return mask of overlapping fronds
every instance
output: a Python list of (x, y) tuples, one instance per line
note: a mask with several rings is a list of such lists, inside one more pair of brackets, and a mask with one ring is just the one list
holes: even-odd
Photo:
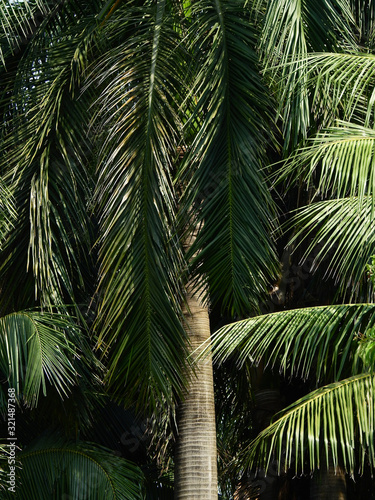
[(375, 377), (369, 373), (363, 373), (317, 389), (286, 408), (278, 419), (263, 431), (258, 436), (251, 444), (245, 454), (245, 461), (248, 466), (252, 466), (256, 460), (257, 467), (268, 469), (271, 458), (277, 459), (279, 471), (294, 467), (296, 474), (326, 467), (331, 462), (335, 468), (338, 464), (350, 474), (363, 471), (364, 465), (368, 463), (373, 470), (375, 465), (374, 428), (375, 398)]
[(300, 0), (284, 0), (280, 1), (272, 0), (268, 2), (265, 14), (263, 29), (260, 45), (260, 49), (266, 58), (266, 63), (268, 67), (287, 63), (291, 60), (299, 60), (306, 49), (316, 52), (324, 50), (329, 50), (345, 42), (355, 48), (354, 35), (349, 27), (354, 28), (354, 18), (349, 0), (326, 0), (322, 1), (310, 0), (304, 2)]
[[(113, 454), (113, 451), (90, 443), (79, 442), (75, 444), (64, 444), (59, 437), (41, 440), (22, 451), (16, 451), (16, 489), (17, 498), (21, 500), (28, 500), (32, 498), (43, 500), (49, 500), (53, 498), (68, 498), (77, 499), (83, 497), (88, 500), (138, 500), (142, 497), (142, 487), (143, 475), (141, 471), (135, 464)], [(8, 490), (9, 485), (4, 474), (2, 484), (2, 498), (7, 499), (14, 498), (14, 492)]]
[[(0, 40), (0, 60), (5, 66), (7, 56), (17, 53), (22, 45), (27, 43), (28, 39), (31, 38), (44, 18), (51, 12), (52, 8), (51, 2), (46, 0), (20, 1), (14, 2), (7, 0), (1, 0), (0, 5), (0, 17), (1, 21)], [(61, 1), (56, 4), (64, 3)]]
[(193, 12), (192, 17), (196, 20), (191, 29), (193, 37), (191, 50), (197, 60), (198, 70), (195, 80), (192, 84), (192, 93), (198, 102), (193, 117), (198, 121), (199, 129), (189, 151), (185, 156), (180, 178), (185, 190), (181, 206), (182, 215), (191, 222), (186, 233), (197, 230), (196, 240), (190, 251), (191, 271), (202, 293), (209, 293), (211, 302), (222, 304), (223, 309), (234, 315), (254, 308), (275, 271), (275, 255), (269, 235), (273, 215), (272, 203), (261, 171), (264, 148), (264, 136), (267, 128), (268, 102), (266, 92), (257, 70), (257, 57), (255, 51), (255, 27), (250, 20), (250, 12), (239, 2), (204, 1), (192, 6)]
[(350, 474), (363, 470), (365, 464), (375, 465), (374, 433), (374, 376), (366, 370), (371, 369), (370, 362), (373, 356), (373, 336), (375, 316), (375, 306), (371, 304), (352, 304), (348, 305), (333, 305), (283, 311), (247, 319), (221, 328), (213, 337), (214, 360), (222, 362), (229, 358), (236, 360), (241, 365), (247, 361), (257, 366), (262, 359), (265, 368), (277, 368), (287, 376), (315, 379), (317, 385), (335, 381), (308, 394), (284, 410), (269, 427), (262, 431), (238, 459), (244, 466), (268, 469), (271, 459), (276, 459), (280, 470), (295, 468), (296, 474), (327, 466), (328, 463), (339, 464)]
[(355, 44), (352, 32), (354, 21), (348, 0), (329, 0), (321, 1), (311, 0), (304, 2), (297, 0), (272, 0), (268, 3), (264, 21), (264, 25), (260, 45), (261, 54), (273, 86), (277, 93), (279, 105), (278, 111), (283, 120), (284, 144), (286, 149), (295, 147), (301, 140), (306, 138), (311, 121), (311, 110), (307, 86), (308, 80), (308, 68), (306, 57), (309, 52), (327, 50), (333, 50), (343, 44), (353, 49)]
[(374, 4), (372, 0), (368, 0), (364, 2), (361, 0), (350, 0), (350, 5), (358, 28), (358, 32), (356, 36), (360, 45), (364, 46), (370, 49), (373, 49), (375, 40), (375, 27), (374, 23), (375, 19), (375, 13)]
[(0, 368), (2, 379), (6, 380), (9, 387), (15, 390), (17, 400), (31, 406), (36, 406), (41, 391), (46, 396), (48, 385), (53, 386), (62, 397), (66, 396), (76, 381), (77, 372), (75, 366), (75, 360), (82, 352), (83, 343), (80, 339), (82, 334), (70, 319), (61, 315), (28, 310), (10, 314), (0, 318)]
[[(28, 42), (21, 59), (8, 75), (2, 103), (3, 119), (3, 141), (1, 145), (1, 168), (5, 173), (4, 177), (15, 199), (18, 212), (17, 224), (7, 237), (1, 271), (1, 281), (7, 285), (8, 297), (2, 296), (4, 306), (9, 297), (22, 286), (29, 297), (33, 295), (31, 288), (34, 284), (35, 298), (45, 304), (61, 304), (78, 300), (84, 288), (85, 275), (92, 269), (89, 256), (91, 247), (90, 222), (86, 207), (90, 193), (90, 174), (87, 168), (90, 144), (85, 137), (89, 119), (87, 114), (89, 95), (78, 101), (76, 93), (80, 75), (86, 66), (92, 32), (96, 24), (94, 11), (89, 15), (81, 15), (87, 5), (65, 2), (60, 7), (58, 14), (44, 17), (42, 29), (37, 31)], [(27, 266), (31, 272), (28, 279), (25, 275)], [(71, 18), (77, 18), (77, 23), (71, 23)]]
[(359, 196), (359, 202), (363, 201), (364, 195), (373, 195), (375, 191), (375, 133), (373, 129), (347, 122), (338, 121), (337, 125), (319, 133), (311, 139), (307, 147), (299, 149), (283, 167), (278, 174), (279, 180), (295, 181), (298, 179), (306, 182), (307, 190), (314, 184), (316, 195), (341, 197), (346, 196)]
[(351, 121), (369, 127), (373, 127), (374, 121), (375, 91), (375, 56), (369, 52), (356, 52), (334, 53), (318, 53), (309, 55), (304, 62), (308, 68), (308, 86), (312, 89), (313, 95), (312, 111), (318, 116), (324, 126), (332, 126), (332, 121), (337, 118), (347, 121)]
[(373, 196), (364, 196), (362, 200), (357, 197), (351, 197), (326, 201), (315, 203), (302, 209), (293, 219), (292, 224), (298, 228), (292, 241), (298, 240), (302, 243), (305, 239), (309, 240), (304, 258), (314, 249), (316, 256), (312, 265), (312, 271), (324, 261), (326, 268), (326, 276), (333, 276), (339, 284), (340, 293), (346, 293), (352, 298), (356, 296), (360, 290), (360, 285), (367, 282), (368, 277), (366, 271), (366, 266), (370, 261), (370, 257), (375, 254), (374, 209)]
[(306, 66), (301, 64), (293, 66), (294, 70), (287, 73), (284, 64), (296, 59), (302, 60), (306, 55), (308, 50), (305, 31), (305, 25), (301, 10), (301, 1), (297, 1), (283, 2), (273, 1), (269, 2), (264, 22), (264, 29), (260, 46), (262, 55), (268, 66), (281, 66), (281, 76), (279, 72), (276, 78), (282, 78), (285, 82), (284, 90), (279, 91), (282, 97), (280, 102), (285, 102), (283, 111), (280, 106), (278, 112), (284, 116), (284, 126), (285, 146), (298, 144), (301, 135), (305, 138), (310, 120), (310, 109), (306, 89)]
[(0, 181), (0, 249), (11, 229), (14, 225), (17, 219), (17, 212), (14, 199), (10, 191), (1, 178)]
[(104, 34), (113, 48), (100, 59), (90, 78), (100, 90), (96, 126), (101, 131), (102, 141), (96, 196), (96, 208), (99, 220), (100, 234), (98, 245), (100, 262), (99, 307), (97, 326), (99, 344), (105, 355), (110, 350), (108, 379), (109, 387), (116, 393), (127, 394), (130, 400), (135, 397), (139, 404), (155, 404), (161, 393), (170, 400), (171, 384), (178, 390), (182, 383), (181, 367), (184, 357), (185, 336), (181, 322), (181, 275), (184, 265), (175, 223), (176, 203), (171, 159), (176, 157), (180, 126), (176, 111), (176, 97), (181, 86), (180, 71), (185, 62), (185, 55), (181, 51), (179, 33), (174, 28), (173, 14), (164, 0), (137, 7), (136, 3), (117, 9), (103, 27)]
[(332, 305), (289, 310), (264, 315), (236, 322), (221, 328), (213, 335), (212, 346), (215, 361), (224, 361), (233, 354), (241, 366), (247, 359), (256, 365), (263, 359), (266, 367), (278, 367), (282, 373), (303, 378), (314, 377), (317, 383), (332, 380), (338, 380), (342, 377), (358, 373), (363, 366), (354, 354), (358, 348), (360, 338), (366, 338), (367, 332), (371, 332), (375, 322), (375, 304), (353, 304), (351, 305)]

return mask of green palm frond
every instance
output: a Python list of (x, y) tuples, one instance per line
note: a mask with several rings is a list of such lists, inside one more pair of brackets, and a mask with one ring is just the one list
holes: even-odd
[(324, 262), (326, 266), (326, 276), (334, 277), (339, 284), (339, 291), (343, 294), (348, 294), (351, 298), (357, 296), (361, 291), (361, 286), (365, 284), (367, 279), (366, 269), (371, 257), (375, 254), (374, 215), (373, 196), (364, 196), (362, 201), (359, 197), (354, 197), (331, 200), (315, 203), (300, 210), (290, 223), (298, 228), (293, 238), (292, 243), (298, 240), (300, 243), (309, 237), (309, 242), (303, 259), (315, 248), (316, 254), (311, 271), (313, 271)]
[(349, 0), (352, 12), (355, 19), (358, 32), (356, 35), (360, 45), (373, 49), (374, 45), (375, 27), (374, 23), (375, 19), (374, 12), (374, 5), (372, 1), (368, 1), (364, 2), (361, 0)]
[(260, 48), (265, 57), (268, 67), (287, 63), (291, 60), (299, 60), (308, 47), (308, 52), (318, 52), (324, 50), (330, 50), (344, 41), (355, 48), (354, 36), (349, 27), (354, 28), (354, 18), (349, 0), (326, 0), (322, 1), (310, 0), (303, 2), (299, 0), (284, 0), (280, 1), (270, 0), (267, 5), (265, 15), (262, 35), (260, 44)]
[(16, 208), (15, 201), (11, 193), (3, 179), (0, 179), (0, 248), (7, 237), (10, 231), (14, 226), (17, 219), (17, 212)]
[[(51, 11), (51, 3), (45, 0), (26, 1), (18, 2), (11, 2), (8, 0), (1, 0), (0, 5), (0, 59), (5, 66), (6, 57), (10, 54), (13, 54), (20, 50), (21, 45), (27, 43), (27, 40), (32, 37), (39, 25), (43, 20)], [(56, 2), (61, 4), (63, 2)]]
[(360, 342), (357, 351), (357, 355), (363, 364), (365, 370), (371, 370), (374, 365), (375, 367), (375, 330), (371, 328), (366, 330), (366, 335), (360, 339)]
[(278, 111), (283, 119), (284, 144), (287, 149), (296, 146), (302, 139), (306, 138), (311, 119), (311, 110), (307, 87), (308, 79), (308, 67), (306, 59), (308, 53), (325, 50), (333, 50), (343, 42), (354, 49), (355, 43), (351, 28), (354, 22), (348, 0), (327, 0), (321, 1), (311, 0), (304, 2), (297, 0), (271, 0), (268, 4), (264, 19), (263, 31), (260, 43), (260, 51), (270, 78), (272, 87), (276, 89), (280, 105)]
[(192, 225), (188, 227), (187, 233), (191, 232), (194, 225), (197, 232), (196, 239), (188, 255), (192, 260), (190, 269), (203, 293), (209, 293), (211, 302), (221, 304), (230, 314), (241, 313), (257, 306), (258, 301), (275, 272), (276, 260), (272, 242), (269, 235), (273, 213), (272, 200), (264, 186), (264, 178), (261, 170), (265, 144), (264, 137), (268, 128), (268, 102), (265, 88), (259, 76), (257, 56), (254, 49), (256, 28), (249, 20), (250, 13), (239, 1), (205, 1), (193, 6), (193, 18), (196, 22), (191, 29), (193, 38), (191, 51), (197, 57), (198, 69), (196, 78), (192, 85), (192, 94), (198, 99), (194, 112), (199, 128), (189, 152), (185, 156), (179, 179), (185, 190), (181, 205), (181, 214), (185, 221), (190, 220)]
[(263, 359), (266, 367), (278, 367), (282, 373), (303, 378), (314, 377), (317, 381), (338, 380), (344, 375), (348, 376), (359, 372), (363, 366), (359, 359), (353, 356), (358, 348), (360, 338), (364, 338), (371, 333), (375, 323), (375, 304), (355, 304), (351, 305), (334, 305), (297, 309), (268, 314), (236, 322), (221, 328), (213, 335), (212, 346), (215, 361), (223, 362), (234, 354), (240, 366), (247, 360), (256, 365)]
[[(375, 396), (375, 377), (371, 374), (365, 372), (315, 390), (286, 408), (278, 419), (258, 435), (245, 453), (245, 461), (250, 467), (256, 462), (257, 466), (268, 469), (271, 458), (276, 458), (280, 470), (294, 467), (297, 474), (325, 467), (332, 461), (334, 468), (339, 464), (351, 475), (358, 470), (362, 471), (366, 462), (373, 469), (375, 465), (374, 428)], [(308, 470), (303, 470), (308, 462)]]
[[(302, 15), (300, 0), (285, 2), (274, 1), (269, 2), (264, 22), (264, 29), (261, 40), (261, 55), (265, 62), (266, 66), (280, 66), (285, 69), (285, 63), (297, 59), (301, 60), (306, 57), (308, 48), (306, 39), (305, 24)], [(306, 90), (306, 65), (292, 63), (294, 71), (287, 71), (281, 68), (281, 74), (274, 75), (271, 86), (277, 86), (275, 77), (284, 81), (284, 89), (281, 93), (281, 100), (284, 104), (284, 109), (279, 108), (278, 112), (284, 116), (284, 140), (286, 147), (290, 144), (294, 145), (298, 143), (301, 135), (305, 138), (310, 120), (310, 108)]]
[(359, 195), (359, 202), (363, 200), (364, 195), (372, 195), (375, 191), (375, 177), (374, 173), (375, 157), (375, 134), (373, 129), (350, 123), (338, 121), (337, 126), (329, 128), (319, 133), (309, 141), (309, 145), (296, 151), (295, 155), (280, 169), (279, 180), (302, 180), (306, 182), (307, 190), (314, 182), (317, 195), (342, 197)]
[[(77, 500), (83, 497), (88, 500), (103, 500), (104, 498), (114, 500), (138, 500), (142, 498), (142, 489), (143, 475), (141, 471), (135, 464), (113, 454), (112, 450), (94, 444), (82, 442), (74, 444), (63, 444), (59, 438), (49, 439), (40, 440), (32, 446), (20, 451), (16, 450), (16, 484), (15, 489), (18, 499), (23, 500), (35, 499), (46, 500), (53, 498), (66, 498)], [(8, 499), (14, 498), (14, 492), (8, 490), (7, 477), (3, 474), (1, 498)], [(5, 469), (8, 470), (9, 466), (6, 462)]]
[(2, 169), (6, 172), (5, 177), (15, 198), (19, 215), (16, 227), (9, 235), (4, 251), (3, 265), (1, 269), (2, 281), (7, 283), (9, 293), (23, 285), (30, 297), (31, 280), (24, 276), (28, 267), (33, 278), (36, 298), (46, 304), (62, 304), (80, 299), (85, 287), (85, 276), (93, 266), (90, 262), (91, 239), (89, 218), (86, 206), (91, 195), (90, 174), (87, 168), (90, 144), (87, 139), (89, 94), (78, 100), (76, 95), (80, 75), (87, 64), (88, 52), (96, 23), (94, 13), (78, 20), (84, 6), (74, 13), (78, 23), (71, 23), (72, 9), (69, 2), (60, 9), (58, 18), (46, 18), (43, 23), (43, 30), (39, 30), (28, 43), (24, 53), (8, 82), (8, 98), (3, 129), (4, 140), (1, 145)]
[(81, 3), (74, 0), (57, 0), (53, 2), (46, 0), (37, 0), (17, 1), (1, 0), (0, 5), (0, 60), (5, 68), (9, 69), (13, 61), (21, 58), (28, 49), (29, 42), (43, 33), (46, 34), (45, 29), (51, 27), (57, 32), (61, 32), (66, 28), (68, 19), (70, 21), (75, 18), (81, 22), (86, 18), (95, 16), (100, 12), (103, 2), (100, 0), (83, 0)]
[(135, 5), (117, 9), (103, 27), (103, 35), (114, 48), (104, 54), (89, 78), (101, 90), (96, 119), (103, 138), (95, 199), (100, 231), (98, 246), (100, 263), (99, 306), (97, 326), (99, 346), (105, 354), (110, 347), (111, 353), (108, 363), (108, 381), (110, 389), (131, 399), (135, 397), (138, 403), (154, 404), (161, 397), (159, 391), (170, 399), (171, 382), (176, 389), (182, 384), (180, 367), (185, 345), (180, 306), (182, 298), (180, 279), (184, 264), (175, 224), (176, 202), (172, 176), (172, 160), (175, 156), (181, 127), (176, 112), (176, 92), (182, 87), (179, 75), (186, 56), (181, 50), (179, 34), (174, 28), (173, 14), (165, 0), (139, 8)]
[(77, 372), (73, 362), (82, 352), (83, 344), (80, 339), (82, 335), (72, 323), (71, 319), (58, 314), (45, 313), (31, 310), (9, 314), (0, 318), (0, 368), (2, 381), (6, 381), (8, 386), (15, 389), (17, 400), (31, 406), (36, 406), (41, 391), (46, 396), (48, 384), (53, 386), (62, 397), (66, 396), (76, 381)]
[(330, 126), (333, 120), (337, 118), (347, 121), (355, 122), (371, 128), (374, 122), (375, 90), (375, 56), (369, 52), (356, 52), (348, 53), (318, 53), (309, 55), (304, 63), (308, 68), (308, 85), (313, 94), (312, 110), (320, 119), (325, 126)]

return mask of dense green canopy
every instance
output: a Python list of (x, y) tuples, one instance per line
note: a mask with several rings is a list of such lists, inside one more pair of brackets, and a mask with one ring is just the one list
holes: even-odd
[[(19, 473), (19, 498), (51, 498), (56, 494), (79, 498), (79, 480), (86, 484), (86, 498), (169, 498), (172, 493), (176, 405), (182, 396), (191, 359), (182, 310), (188, 280), (210, 307), (215, 361), (220, 494), (225, 499), (244, 486), (255, 467), (265, 467), (275, 457), (294, 473), (309, 472), (332, 462), (352, 476), (374, 468), (374, 403), (373, 380), (374, 342), (374, 105), (375, 101), (374, 8), (371, 0), (198, 0), (0, 0), (0, 401), (3, 417), (2, 436), (7, 436), (7, 388), (16, 390)], [(285, 410), (267, 427), (257, 425), (257, 401), (279, 386)], [(0, 470), (5, 485), (9, 459), (4, 445)], [(301, 378), (303, 394), (285, 395)], [(185, 242), (193, 235), (194, 243), (189, 249)]]

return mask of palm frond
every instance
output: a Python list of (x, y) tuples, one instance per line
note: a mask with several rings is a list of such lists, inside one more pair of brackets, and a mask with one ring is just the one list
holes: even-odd
[(340, 381), (315, 390), (286, 408), (278, 419), (258, 435), (246, 452), (245, 462), (250, 467), (256, 463), (259, 467), (268, 469), (272, 456), (278, 461), (279, 471), (294, 467), (297, 474), (325, 467), (331, 462), (335, 468), (339, 464), (352, 476), (357, 470), (362, 471), (366, 462), (373, 469), (375, 464), (374, 427), (375, 395), (375, 377), (369, 373), (364, 373)]
[(37, 404), (41, 392), (46, 396), (47, 386), (52, 385), (62, 397), (66, 396), (72, 386), (76, 384), (77, 372), (73, 362), (82, 352), (83, 344), (80, 340), (82, 334), (78, 330), (73, 324), (71, 319), (60, 314), (53, 314), (30, 310), (10, 314), (0, 318), (0, 368), (2, 380), (7, 382), (9, 387), (15, 389), (17, 400), (33, 407)]
[(324, 126), (330, 126), (333, 120), (337, 118), (347, 121), (355, 122), (371, 128), (374, 122), (375, 90), (375, 57), (372, 53), (355, 51), (350, 53), (318, 53), (309, 55), (304, 62), (308, 68), (308, 85), (313, 93), (312, 111), (322, 122)]
[(360, 0), (350, 0), (350, 4), (353, 15), (356, 21), (356, 25), (358, 28), (358, 32), (357, 37), (360, 45), (373, 49), (374, 45), (375, 26), (374, 23), (375, 18), (374, 11), (374, 5), (371, 0), (364, 3)]
[[(80, 442), (73, 444), (64, 444), (57, 436), (54, 441), (51, 437), (47, 439), (41, 439), (32, 446), (21, 451), (16, 451), (16, 469), (15, 473), (17, 498), (24, 500), (32, 498), (43, 500), (49, 500), (53, 498), (69, 498), (77, 500), (83, 496), (88, 500), (100, 500), (104, 498), (116, 500), (136, 500), (143, 498), (142, 493), (143, 474), (135, 464), (113, 454), (111, 450), (90, 443)], [(2, 498), (7, 499), (14, 498), (14, 492), (8, 490), (5, 476), (2, 485)]]
[(360, 342), (357, 351), (357, 355), (360, 359), (364, 366), (364, 370), (368, 370), (370, 371), (375, 364), (375, 332), (372, 328), (368, 328), (365, 336), (360, 338)]
[(308, 53), (326, 50), (333, 50), (343, 42), (354, 49), (355, 43), (351, 28), (354, 20), (347, 0), (326, 0), (319, 2), (312, 0), (305, 2), (298, 0), (271, 0), (267, 6), (260, 46), (261, 55), (270, 78), (272, 86), (276, 91), (280, 105), (278, 110), (283, 120), (284, 143), (286, 149), (295, 147), (301, 140), (306, 138), (311, 119), (311, 110), (307, 86), (308, 80), (308, 67), (306, 59)]
[(3, 179), (0, 179), (0, 248), (2, 244), (6, 239), (9, 233), (14, 226), (15, 222), (17, 219), (17, 212), (14, 199), (11, 193)]
[(98, 100), (97, 122), (103, 138), (98, 175), (96, 202), (100, 233), (98, 245), (100, 264), (99, 300), (98, 341), (104, 355), (111, 349), (107, 382), (117, 395), (126, 395), (131, 400), (154, 405), (161, 393), (170, 398), (171, 382), (176, 389), (182, 385), (180, 366), (185, 343), (185, 336), (181, 322), (181, 274), (185, 266), (176, 230), (175, 216), (176, 202), (172, 176), (172, 160), (175, 156), (181, 127), (175, 110), (176, 106), (175, 97), (181, 86), (179, 75), (185, 56), (181, 52), (179, 34), (174, 28), (173, 14), (165, 1), (140, 7), (128, 5), (116, 10), (103, 26), (103, 35), (113, 47), (93, 70), (90, 80), (102, 90)]
[(273, 245), (269, 236), (272, 219), (274, 215), (272, 201), (264, 187), (264, 178), (261, 170), (264, 154), (268, 107), (266, 92), (258, 73), (258, 63), (255, 51), (255, 26), (249, 22), (250, 12), (239, 2), (204, 1), (193, 6), (193, 18), (197, 22), (190, 27), (193, 38), (191, 51), (197, 58), (199, 67), (196, 78), (192, 85), (192, 94), (196, 97), (197, 103), (193, 116), (199, 129), (189, 151), (185, 156), (179, 179), (184, 188), (181, 210), (183, 221), (191, 221), (186, 234), (196, 231), (196, 239), (188, 255), (192, 260), (190, 269), (202, 294), (209, 293), (211, 302), (220, 304), (231, 314), (241, 313), (255, 307), (275, 272), (276, 260)]
[[(0, 59), (5, 66), (6, 57), (10, 54), (13, 54), (19, 50), (22, 44), (27, 43), (27, 40), (33, 36), (39, 25), (43, 20), (51, 11), (51, 3), (44, 0), (14, 2), (10, 2), (6, 0), (1, 0), (0, 5)], [(61, 4), (63, 2), (56, 2)]]
[(91, 245), (90, 222), (86, 207), (90, 194), (90, 174), (86, 167), (90, 148), (84, 125), (88, 123), (88, 99), (77, 99), (76, 93), (80, 75), (85, 67), (93, 31), (97, 23), (93, 13), (78, 22), (78, 14), (82, 13), (83, 5), (75, 14), (78, 23), (69, 23), (73, 13), (69, 2), (61, 8), (57, 17), (46, 17), (42, 27), (28, 43), (24, 54), (13, 73), (8, 86), (8, 102), (3, 130), (4, 138), (1, 148), (5, 177), (15, 198), (19, 215), (16, 227), (9, 235), (4, 251), (4, 257), (1, 272), (3, 281), (17, 289), (26, 282), (31, 282), (26, 273), (28, 266), (34, 278), (35, 296), (45, 304), (62, 304), (78, 300), (84, 289), (85, 275), (93, 266), (89, 258)]
[(338, 380), (343, 376), (359, 373), (363, 366), (359, 359), (354, 355), (359, 345), (359, 339), (371, 334), (375, 321), (375, 304), (354, 304), (350, 305), (332, 305), (290, 310), (272, 313), (236, 322), (221, 328), (213, 335), (212, 344), (214, 360), (222, 362), (234, 355), (240, 366), (247, 360), (256, 365), (263, 359), (266, 367), (279, 367), (281, 372), (290, 376), (296, 376), (306, 379), (311, 376), (315, 378), (317, 383), (323, 381)]
[(332, 276), (339, 284), (339, 290), (343, 295), (347, 294), (351, 298), (358, 296), (361, 292), (361, 288), (368, 280), (366, 270), (371, 258), (375, 253), (375, 244), (373, 227), (374, 223), (374, 209), (372, 196), (363, 196), (362, 200), (357, 197), (352, 197), (318, 202), (304, 208), (293, 218), (291, 223), (298, 228), (291, 242), (299, 241), (301, 243), (309, 237), (309, 243), (303, 258), (304, 260), (313, 249), (317, 250), (311, 269), (313, 271), (324, 262), (326, 266), (326, 276)]
[(309, 141), (309, 145), (296, 151), (289, 161), (283, 166), (278, 175), (278, 180), (296, 181), (298, 179), (305, 182), (308, 190), (314, 182), (316, 195), (341, 197), (346, 196), (358, 196), (360, 203), (365, 195), (372, 195), (375, 191), (375, 178), (374, 174), (375, 154), (375, 134), (373, 129), (347, 122), (338, 121), (336, 126), (327, 129), (319, 133)]
[(356, 46), (353, 32), (350, 28), (354, 28), (355, 22), (350, 2), (346, 0), (326, 0), (322, 2), (315, 0), (309, 0), (305, 2), (298, 0), (284, 0), (280, 1), (272, 0), (267, 3), (260, 47), (262, 53), (266, 59), (267, 67), (283, 64), (300, 59), (307, 48), (309, 52), (319, 52), (323, 50), (330, 50), (344, 42), (353, 48)]
[[(265, 62), (266, 66), (280, 66), (286, 68), (285, 63), (295, 59), (301, 60), (305, 58), (308, 50), (306, 39), (305, 26), (301, 10), (301, 1), (284, 2), (270, 1), (268, 7), (264, 22), (264, 28), (261, 41), (261, 55)], [(299, 141), (301, 136), (306, 137), (310, 119), (310, 109), (306, 89), (306, 65), (292, 63), (293, 71), (281, 70), (281, 75), (274, 75), (270, 86), (277, 86), (276, 79), (282, 79), (285, 83), (280, 102), (284, 102), (284, 110), (280, 107), (278, 111), (284, 117), (284, 147), (295, 146)]]

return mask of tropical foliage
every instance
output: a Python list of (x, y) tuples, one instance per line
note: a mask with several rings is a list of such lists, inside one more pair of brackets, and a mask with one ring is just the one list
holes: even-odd
[[(188, 362), (182, 308), (187, 277), (196, 281), (198, 293), (209, 290), (210, 300), (231, 313), (250, 312), (277, 269), (276, 258), (271, 242), (272, 198), (262, 187), (267, 117), (270, 113), (265, 86), (259, 74), (255, 49), (257, 29), (249, 6), (234, 1), (190, 3), (159, 1), (61, 1), (1, 1), (1, 159), (2, 248), (0, 308), (4, 316), (3, 389), (16, 384), (18, 406), (26, 411), (21, 425), (34, 426), (28, 437), (25, 429), (19, 455), (26, 475), (31, 458), (41, 461), (34, 471), (41, 471), (49, 450), (31, 455), (27, 451), (46, 428), (66, 436), (66, 447), (74, 440), (85, 449), (91, 446), (82, 441), (89, 439), (103, 445), (95, 415), (111, 399), (146, 416), (157, 415), (158, 431), (164, 436), (165, 408), (172, 417), (176, 400), (181, 396)], [(45, 486), (74, 497), (74, 485), (64, 482), (62, 471), (48, 469)], [(184, 242), (193, 230), (196, 236), (191, 252), (185, 255)], [(59, 444), (54, 452), (63, 465), (68, 448)], [(121, 496), (126, 485), (119, 475), (113, 481)], [(49, 408), (50, 422), (44, 421), (49, 402), (65, 413), (65, 418), (54, 408)], [(88, 460), (77, 454), (76, 473)], [(163, 456), (161, 443), (155, 443), (155, 453)], [(128, 477), (141, 477), (130, 467)], [(119, 417), (111, 414), (108, 425)], [(98, 457), (108, 452), (98, 448)]]
[[(305, 381), (304, 395), (285, 408), (242, 452), (243, 466), (269, 468), (272, 460), (277, 460), (279, 472), (293, 468), (296, 476), (328, 466), (341, 467), (351, 476), (374, 468), (374, 447), (373, 326), (373, 216), (373, 116), (374, 68), (372, 26), (369, 15), (372, 5), (325, 2), (319, 14), (308, 1), (299, 11), (300, 2), (290, 2), (288, 11), (280, 1), (280, 15), (291, 19), (275, 32), (276, 6), (273, 10), (269, 2), (261, 47), (270, 67), (270, 84), (280, 99), (279, 114), (283, 119), (285, 160), (275, 165), (272, 177), (275, 188), (281, 192), (290, 215), (284, 226), (286, 250), (279, 282), (273, 289), (274, 311), (222, 327), (214, 336), (214, 351), (219, 362), (236, 361), (239, 367), (247, 365), (277, 369), (283, 379), (292, 382), (297, 376)], [(321, 32), (312, 27), (319, 18), (332, 28), (322, 44)]]
[[(187, 281), (210, 307), (213, 328), (226, 324), (214, 337), (220, 480), (221, 495), (229, 497), (255, 465), (266, 468), (273, 456), (299, 474), (333, 461), (352, 475), (374, 467), (373, 321), (374, 113), (374, 7), (371, 1), (343, 0), (308, 1), (166, 0), (0, 0), (0, 255), (0, 347), (2, 435), (7, 436), (7, 388), (15, 389), (17, 420), (19, 498), (51, 498), (51, 494), (81, 499), (78, 489), (84, 482), (86, 498), (169, 498), (172, 491), (176, 405), (183, 394), (191, 360), (183, 314)], [(303, 379), (303, 398), (294, 397), (280, 417), (263, 430), (257, 428), (254, 390), (274, 388), (278, 377), (265, 378), (268, 368), (280, 369), (283, 381)], [(6, 479), (8, 450), (4, 446), (2, 473)]]

